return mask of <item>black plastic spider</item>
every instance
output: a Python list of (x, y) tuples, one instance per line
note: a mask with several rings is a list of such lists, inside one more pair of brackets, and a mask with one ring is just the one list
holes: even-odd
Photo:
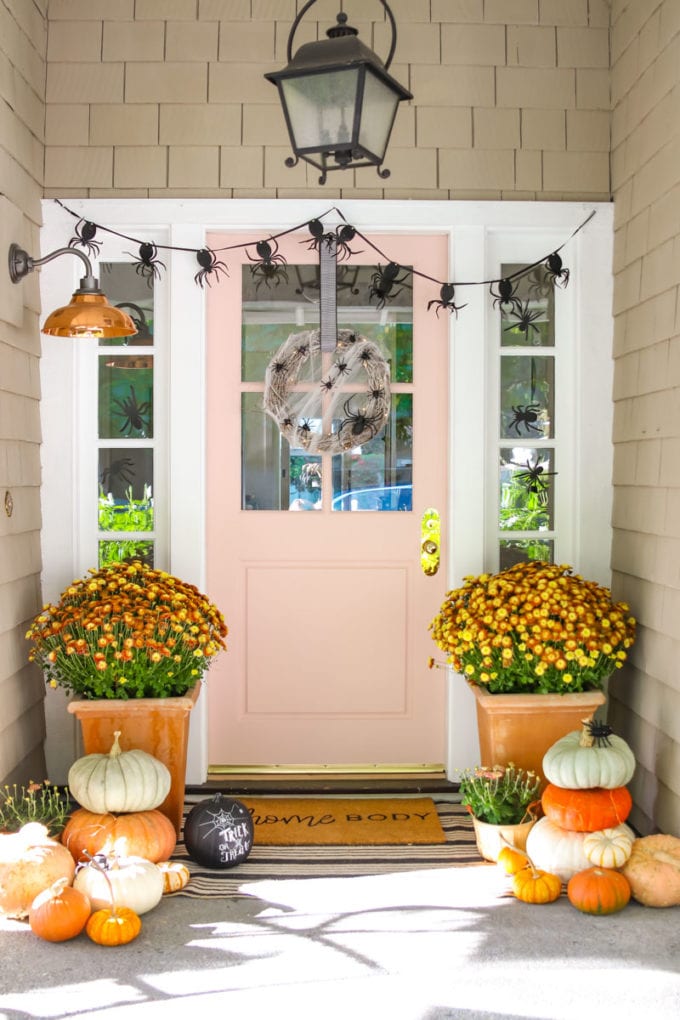
[[(129, 437), (133, 431), (139, 432), (142, 437), (146, 437), (150, 424), (150, 418), (145, 418), (151, 408), (151, 400), (139, 403), (133, 386), (130, 385), (130, 396), (122, 400), (116, 399), (112, 400), (112, 414), (122, 418), (123, 422), (119, 432), (126, 432)], [(116, 405), (118, 409), (114, 409), (113, 405)]]
[(340, 262), (353, 255), (362, 253), (351, 249), (350, 244), (356, 235), (356, 231), (354, 227), (348, 224), (344, 224), (336, 229), (336, 257)]
[(387, 300), (396, 298), (402, 293), (403, 287), (392, 293), (394, 287), (406, 282), (408, 273), (400, 278), (399, 275), (401, 268), (397, 263), (391, 262), (384, 267), (379, 264), (377, 270), (371, 275), (371, 286), (369, 292), (369, 300), (377, 297), (377, 308), (382, 309), (385, 305)]
[(326, 232), (321, 221), (317, 219), (312, 219), (307, 225), (312, 238), (310, 242), (299, 242), (302, 243), (307, 243), (308, 250), (315, 250), (320, 253), (323, 244), (325, 244), (328, 251), (332, 251), (334, 246), (335, 238), (332, 232)]
[(297, 423), (296, 436), (303, 447), (308, 447), (311, 441), (312, 434), (313, 430), (310, 419), (306, 418)]
[(134, 462), (131, 458), (123, 457), (112, 461), (100, 474), (100, 482), (104, 488), (110, 483), (122, 482), (124, 484), (128, 485), (132, 484), (135, 474)]
[(279, 254), (277, 241), (272, 238), (273, 246), (266, 240), (259, 241), (255, 246), (258, 258), (253, 258), (246, 248), (246, 254), (249, 260), (255, 264), (251, 268), (251, 275), (257, 280), (256, 291), (264, 282), (268, 288), (272, 283), (277, 287), (282, 281), (288, 283), (288, 274), (285, 268), (286, 260), (284, 256)]
[(334, 366), (339, 376), (343, 376), (349, 374), (350, 369), (348, 363), (342, 360), (334, 362)]
[(322, 379), (320, 384), (321, 388), (324, 392), (330, 392), (334, 385), (335, 380), (330, 377), (324, 380)]
[(365, 348), (359, 353), (358, 360), (364, 364), (366, 364), (374, 359), (374, 356), (370, 349)]
[(271, 363), (271, 369), (275, 375), (279, 375), (287, 370), (288, 366), (287, 361), (278, 360)]
[(557, 286), (566, 287), (568, 284), (570, 273), (568, 269), (564, 267), (560, 255), (556, 252), (549, 255), (544, 267), (547, 274)]
[(211, 286), (211, 277), (213, 273), (217, 281), (221, 272), (228, 277), (229, 274), (227, 265), (222, 261), (218, 259), (216, 253), (207, 247), (196, 252), (196, 258), (200, 268), (194, 277), (194, 282), (203, 288), (204, 282)]
[(457, 318), (458, 311), (467, 306), (465, 305), (457, 306), (454, 301), (455, 291), (454, 284), (450, 283), (445, 283), (440, 290), (440, 299), (433, 299), (428, 302), (427, 308), (428, 312), (433, 305), (436, 307), (436, 315), (439, 316), (439, 309), (447, 309), (451, 313), (455, 312)]
[(365, 408), (356, 411), (351, 408), (351, 397), (343, 404), (343, 411), (345, 418), (341, 421), (338, 432), (341, 432), (351, 426), (351, 435), (357, 437), (368, 431), (372, 439), (376, 435), (383, 423), (383, 413), (368, 414)]
[(295, 356), (301, 358), (305, 358), (308, 356), (310, 349), (309, 344), (301, 344), (295, 348)]
[(528, 301), (524, 304), (519, 303), (519, 308), (510, 313), (518, 321), (505, 327), (504, 332), (517, 330), (525, 334), (528, 340), (532, 329), (535, 333), (540, 333), (538, 327), (534, 325), (534, 321), (541, 318), (544, 313), (540, 310), (531, 310)]
[(70, 240), (68, 246), (73, 247), (78, 246), (82, 248), (91, 256), (98, 257), (101, 247), (101, 243), (95, 240), (97, 225), (93, 222), (80, 219), (77, 223), (75, 229), (75, 234)]
[(517, 467), (527, 468), (526, 470), (518, 472), (515, 476), (520, 483), (523, 484), (529, 493), (533, 493), (537, 495), (540, 503), (547, 504), (548, 500), (548, 488), (549, 484), (546, 479), (550, 476), (554, 476), (558, 473), (545, 470), (545, 464), (538, 461), (538, 458), (533, 464), (529, 457), (524, 465), (511, 461), (510, 463)]
[[(147, 279), (148, 286), (150, 287), (153, 279), (161, 279), (161, 269), (166, 269), (165, 265), (158, 257), (158, 250), (156, 245), (150, 242), (141, 242), (139, 249), (139, 254), (133, 263), (136, 273)], [(130, 255), (134, 258), (133, 253), (127, 252)]]
[(514, 428), (518, 436), (520, 436), (519, 426), (522, 425), (525, 427), (527, 434), (532, 431), (542, 435), (543, 429), (536, 427), (535, 423), (538, 419), (541, 408), (538, 404), (533, 403), (526, 405), (513, 405), (512, 408), (514, 415), (512, 419), (508, 424), (508, 429)]
[(490, 294), (494, 298), (493, 307), (498, 307), (502, 310), (507, 308), (512, 312), (516, 312), (518, 308), (521, 309), (521, 301), (516, 295), (514, 282), (509, 279), (503, 279), (496, 282), (498, 286), (498, 294), (493, 290), (493, 282), (490, 286)]

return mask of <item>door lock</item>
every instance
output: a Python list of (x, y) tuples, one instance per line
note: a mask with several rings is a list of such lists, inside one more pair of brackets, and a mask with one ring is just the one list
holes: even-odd
[(420, 556), (421, 568), (428, 577), (437, 574), (440, 564), (440, 553), (441, 525), (439, 512), (433, 508), (427, 508), (424, 512), (421, 519), (421, 535)]

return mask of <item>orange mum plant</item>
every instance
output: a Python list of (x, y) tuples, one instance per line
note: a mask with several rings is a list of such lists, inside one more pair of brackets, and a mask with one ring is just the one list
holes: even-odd
[(50, 686), (60, 687), (86, 698), (120, 699), (179, 696), (185, 694), (203, 674), (217, 654), (224, 649), (227, 630), (222, 614), (196, 587), (138, 561), (112, 564), (89, 572), (89, 576), (75, 581), (64, 591), (56, 605), (46, 605), (33, 622), (26, 635), (33, 643), (29, 658), (40, 665)]
[(466, 577), (463, 587), (448, 592), (439, 613), (430, 624), (433, 640), (447, 655), (447, 661), (456, 670), (491, 693), (559, 693), (600, 689), (606, 677), (622, 666), (635, 637), (635, 621), (626, 602), (613, 602), (609, 589), (575, 575), (570, 567), (532, 561), (518, 564), (496, 574)]

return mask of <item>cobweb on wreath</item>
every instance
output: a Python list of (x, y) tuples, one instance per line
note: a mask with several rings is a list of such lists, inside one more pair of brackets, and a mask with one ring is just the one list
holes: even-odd
[[(322, 356), (320, 330), (313, 330), (291, 334), (269, 362), (265, 373), (264, 410), (276, 423), (282, 436), (294, 447), (299, 447), (310, 453), (322, 452), (341, 453), (366, 443), (377, 436), (388, 420), (390, 411), (390, 366), (377, 343), (347, 328), (338, 332), (335, 350), (328, 356)], [(304, 379), (300, 378), (304, 365)]]

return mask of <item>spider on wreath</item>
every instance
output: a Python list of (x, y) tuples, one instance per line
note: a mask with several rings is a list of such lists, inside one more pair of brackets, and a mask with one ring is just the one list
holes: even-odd
[(368, 414), (365, 408), (356, 411), (351, 408), (351, 397), (343, 404), (343, 412), (346, 416), (341, 422), (338, 430), (340, 433), (351, 426), (351, 436), (359, 436), (369, 430), (371, 434), (371, 438), (375, 436), (379, 430), (384, 420), (384, 416), (382, 413)]

